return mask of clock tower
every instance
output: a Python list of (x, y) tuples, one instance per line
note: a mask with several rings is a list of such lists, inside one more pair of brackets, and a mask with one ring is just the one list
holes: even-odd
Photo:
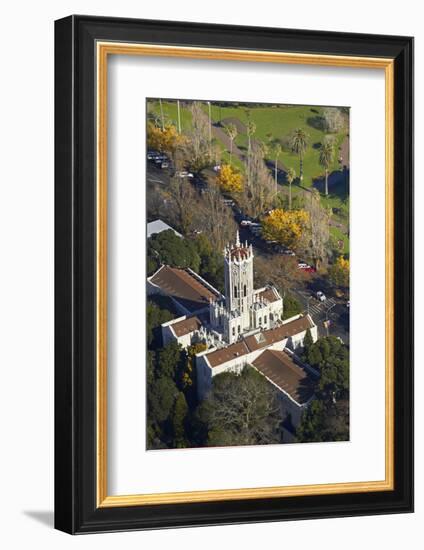
[(250, 326), (250, 308), (254, 301), (253, 272), (253, 250), (251, 245), (240, 243), (238, 230), (235, 244), (225, 248), (224, 253), (225, 268), (224, 272), (225, 278), (225, 285), (226, 307), (227, 311), (241, 317), (242, 330), (249, 330)]

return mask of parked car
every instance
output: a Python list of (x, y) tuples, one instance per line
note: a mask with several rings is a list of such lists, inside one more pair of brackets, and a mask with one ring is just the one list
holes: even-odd
[(310, 267), (307, 263), (301, 262), (298, 263), (298, 268), (304, 270), (308, 269)]
[(153, 160), (155, 163), (156, 164), (160, 166), (162, 163), (168, 161), (168, 159), (166, 155), (162, 154), (155, 156)]
[(176, 177), (185, 178), (193, 178), (194, 176), (191, 172), (185, 171), (179, 171), (175, 172), (175, 174)]
[(160, 168), (163, 169), (168, 169), (170, 166), (170, 164), (168, 160), (163, 160), (160, 165)]
[(321, 302), (322, 302), (326, 301), (326, 297), (324, 293), (321, 291), (317, 291), (316, 294), (316, 298)]
[(228, 199), (224, 198), (223, 200), (222, 198), (223, 203), (228, 206), (234, 206), (235, 203), (234, 202), (232, 199)]
[(147, 159), (149, 160), (153, 160), (161, 153), (159, 153), (156, 151), (151, 150), (147, 152)]
[(252, 223), (253, 222), (247, 219), (243, 219), (240, 223), (241, 226), (250, 226)]

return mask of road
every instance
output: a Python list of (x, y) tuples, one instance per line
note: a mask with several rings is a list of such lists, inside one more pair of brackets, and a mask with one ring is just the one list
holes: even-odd
[[(314, 298), (311, 293), (303, 289), (294, 289), (290, 292), (294, 294), (303, 306), (306, 313), (308, 312), (308, 307), (311, 316), (318, 328), (319, 337), (331, 335), (341, 338), (344, 343), (349, 345), (349, 311), (346, 305), (343, 301), (338, 301), (334, 298), (328, 298), (325, 302), (321, 302)], [(331, 321), (327, 331), (324, 325), (325, 320)]]

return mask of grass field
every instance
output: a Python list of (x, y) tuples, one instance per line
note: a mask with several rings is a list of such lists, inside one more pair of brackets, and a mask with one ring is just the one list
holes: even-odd
[[(271, 107), (254, 107), (249, 110), (250, 119), (256, 124), (256, 131), (253, 137), (266, 143), (271, 139), (281, 140), (287, 137), (298, 127), (302, 127), (309, 136), (309, 144), (304, 159), (304, 178), (303, 185), (309, 187), (313, 185), (313, 180), (323, 174), (323, 170), (319, 163), (319, 144), (323, 141), (325, 133), (309, 124), (308, 120), (320, 115), (322, 111), (321, 107), (298, 106), (283, 106)], [(229, 118), (238, 118), (242, 123), (246, 124), (248, 120), (248, 115), (244, 107), (220, 107), (212, 104), (212, 117), (215, 122)], [(299, 158), (289, 151), (283, 151), (279, 159), (287, 168), (292, 167), (299, 174)], [(339, 169), (338, 156), (338, 149), (346, 136), (345, 132), (333, 135), (335, 139), (335, 153), (331, 170)], [(241, 148), (247, 148), (247, 135), (239, 134), (236, 139), (236, 144)], [(267, 154), (267, 158), (272, 161), (274, 160), (271, 154)]]
[(341, 231), (342, 230), (334, 226), (330, 227), (330, 233), (335, 239), (343, 241), (344, 245), (343, 249), (339, 250), (340, 253), (344, 254), (348, 254), (349, 252), (349, 237)]

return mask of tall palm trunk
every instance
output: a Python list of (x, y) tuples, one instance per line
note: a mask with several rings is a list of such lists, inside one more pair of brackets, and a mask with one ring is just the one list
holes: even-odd
[(300, 155), (299, 158), (299, 179), (301, 183), (303, 180), (303, 155)]
[(278, 182), (278, 168), (277, 164), (278, 160), (278, 156), (275, 161), (275, 192), (277, 192)]
[(232, 164), (232, 155), (233, 145), (233, 141), (234, 140), (230, 139), (230, 162), (229, 160), (230, 167)]
[(177, 109), (178, 127), (178, 133), (181, 134), (181, 125), (180, 108), (180, 102), (181, 101), (177, 100)]
[(325, 195), (328, 196), (328, 178), (329, 172), (327, 168), (325, 171)]
[(164, 117), (162, 101), (163, 100), (159, 99), (160, 109), (161, 115), (162, 131), (164, 131), (164, 125), (165, 127), (164, 121)]
[(248, 142), (247, 161), (247, 165), (248, 187), (250, 188), (251, 184), (250, 177), (251, 179), (250, 170), (250, 166), (251, 148), (251, 143), (250, 134), (248, 134)]
[(289, 210), (293, 209), (292, 208), (292, 191), (291, 186), (292, 182), (290, 182), (289, 185)]

